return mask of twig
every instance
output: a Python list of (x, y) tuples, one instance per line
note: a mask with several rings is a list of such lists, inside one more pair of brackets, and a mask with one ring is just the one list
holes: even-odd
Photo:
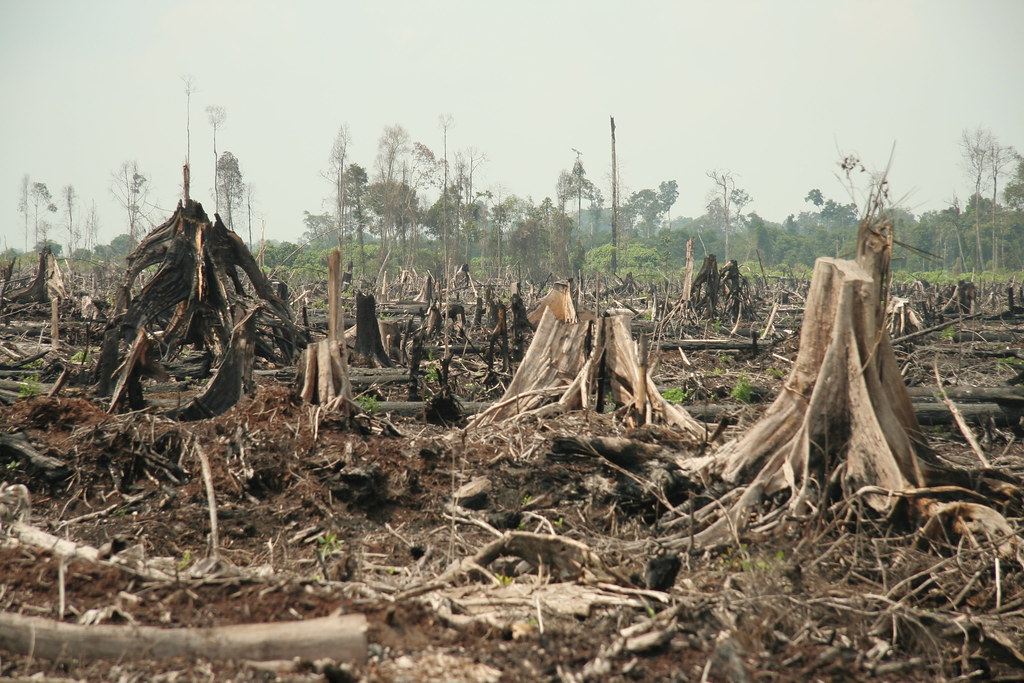
[(973, 432), (967, 424), (961, 413), (954, 403), (949, 399), (943, 387), (939, 373), (937, 363), (933, 367), (938, 389), (941, 395), (943, 401), (953, 416), (960, 430), (979, 459), (983, 467), (987, 469), (991, 467), (991, 465), (984, 453)]
[(200, 460), (201, 470), (205, 485), (208, 502), (209, 513), (211, 529), (210, 535), (211, 557), (215, 559), (219, 558), (219, 530), (217, 510), (211, 469), (208, 458), (205, 453), (199, 445), (198, 440), (193, 441), (193, 447)]

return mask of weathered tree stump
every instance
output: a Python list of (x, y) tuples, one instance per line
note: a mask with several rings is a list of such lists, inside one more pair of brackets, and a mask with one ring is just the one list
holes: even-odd
[[(66, 295), (66, 289), (63, 276), (53, 252), (49, 246), (45, 246), (39, 253), (37, 273), (31, 283), (24, 287), (11, 291), (6, 298), (11, 303), (46, 303), (54, 299), (63, 299)], [(10, 271), (4, 279), (5, 284), (10, 275)]]
[[(128, 257), (128, 263), (105, 334), (97, 370), (96, 396), (109, 396), (116, 380), (119, 390), (110, 408), (116, 409), (122, 397), (121, 387), (133, 381), (136, 365), (147, 356), (135, 347), (148, 339), (159, 342), (159, 356), (170, 361), (189, 343), (200, 347), (213, 357), (214, 368), (239, 355), (239, 345), (248, 347), (244, 353), (257, 353), (284, 364), (294, 362), (305, 336), (294, 323), (290, 307), (276, 293), (241, 239), (217, 218), (212, 224), (199, 203), (188, 199), (180, 203), (172, 216), (143, 239)], [(241, 387), (251, 386), (251, 376), (233, 378), (230, 390), (226, 381), (215, 383), (228, 400), (237, 400)], [(135, 282), (149, 266), (159, 267), (135, 298), (130, 295)], [(231, 371), (250, 372), (252, 361), (233, 367)], [(226, 400), (209, 396), (209, 405), (226, 406)], [(247, 326), (236, 330), (236, 311)], [(128, 343), (128, 351), (121, 352), (122, 340)], [(242, 332), (252, 336), (243, 342)]]
[[(804, 519), (822, 512), (838, 496), (860, 500), (879, 514), (888, 514), (913, 491), (908, 512), (923, 524), (951, 514), (952, 508), (938, 507), (935, 499), (928, 496), (926, 487), (960, 485), (965, 481), (935, 459), (919, 426), (886, 330), (884, 296), (893, 237), (891, 222), (870, 216), (861, 223), (856, 261), (822, 258), (817, 261), (808, 297), (798, 356), (778, 398), (755, 426), (711, 456), (691, 461), (690, 474), (703, 480), (718, 478), (743, 492), (729, 508), (716, 502), (693, 514), (694, 522), (705, 526), (680, 544), (707, 548), (732, 542), (757, 518), (756, 510), (766, 499), (788, 491), (787, 511), (793, 518)], [(982, 528), (998, 537), (1009, 527), (991, 522), (998, 513), (974, 503), (962, 503), (955, 512), (981, 520), (971, 533), (980, 533)], [(1004, 486), (1003, 493), (1018, 489)], [(961, 532), (970, 525), (959, 524)]]
[(300, 358), (296, 381), (300, 397), (307, 403), (322, 405), (329, 410), (337, 410), (349, 416), (361, 411), (353, 398), (352, 387), (348, 372), (348, 350), (343, 338), (344, 320), (340, 297), (341, 289), (340, 250), (334, 249), (328, 257), (328, 335), (326, 340), (309, 344)]

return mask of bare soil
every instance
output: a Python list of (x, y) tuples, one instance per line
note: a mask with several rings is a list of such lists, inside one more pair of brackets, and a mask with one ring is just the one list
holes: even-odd
[[(0, 652), (0, 677), (104, 681), (219, 680), (514, 681), (519, 680), (910, 681), (967, 679), (1015, 680), (1024, 675), (1024, 579), (1019, 566), (993, 566), (991, 553), (927, 544), (914, 529), (856, 513), (809, 525), (795, 521), (773, 536), (746, 535), (726, 550), (680, 554), (681, 569), (667, 591), (646, 591), (648, 564), (665, 553), (658, 539), (681, 530), (647, 483), (600, 458), (559, 453), (552, 445), (557, 436), (625, 434), (614, 413), (581, 412), (480, 430), (447, 429), (410, 418), (381, 415), (357, 425), (296, 400), (293, 387), (264, 377), (255, 393), (218, 418), (183, 424), (165, 418), (154, 409), (115, 416), (82, 389), (68, 388), (58, 397), (32, 396), (0, 409), (0, 433), (24, 433), (36, 449), (69, 465), (72, 478), (51, 482), (18, 457), (0, 455), (3, 481), (27, 486), (32, 495), (31, 524), (78, 542), (174, 567), (176, 581), (152, 581), (110, 564), (65, 560), (63, 614), (58, 590), (62, 560), (45, 550), (5, 542), (0, 548), (0, 611), (80, 622), (188, 627), (309, 619), (340, 611), (362, 613), (369, 619), (369, 659), (363, 662), (85, 661), (52, 661)], [(690, 403), (729, 403), (735, 410), (724, 440), (754, 422), (780, 384), (796, 346), (794, 337), (754, 356), (726, 352), (662, 353), (654, 374), (659, 386), (685, 388)], [(618, 586), (562, 582), (512, 558), (491, 565), (492, 579), (438, 582), (444, 571), (509, 529), (555, 533), (584, 543), (627, 580)], [(947, 340), (944, 374), (974, 384), (998, 385), (1016, 373), (1011, 364), (965, 358), (962, 346)], [(1024, 469), (1019, 427), (984, 425), (978, 431), (995, 467), (1014, 473)], [(210, 457), (224, 566), (207, 573), (195, 571), (210, 552), (210, 516), (196, 448)], [(966, 466), (977, 462), (954, 427), (931, 430), (930, 438), (941, 457)], [(469, 509), (454, 505), (455, 490), (479, 476), (488, 478), (491, 489)], [(693, 482), (668, 482), (659, 489), (673, 506), (704, 494)], [(912, 350), (905, 354), (908, 383), (930, 383)], [(640, 429), (631, 438), (672, 445), (669, 435)], [(752, 405), (734, 398), (741, 378), (755, 388)], [(480, 370), (466, 365), (453, 381), (467, 385)], [(404, 389), (380, 388), (380, 399), (401, 399)], [(380, 433), (386, 419), (401, 436)]]

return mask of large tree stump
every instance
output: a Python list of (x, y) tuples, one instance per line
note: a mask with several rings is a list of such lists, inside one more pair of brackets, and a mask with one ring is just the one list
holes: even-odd
[[(7, 300), (12, 303), (45, 303), (55, 299), (60, 299), (66, 297), (66, 289), (63, 276), (53, 252), (49, 246), (45, 246), (39, 253), (37, 272), (31, 283), (22, 288), (13, 290), (7, 295)], [(10, 276), (9, 270), (5, 282)]]
[(389, 356), (383, 344), (379, 323), (376, 312), (376, 301), (372, 293), (365, 295), (361, 292), (356, 292), (356, 330), (354, 352), (355, 356), (377, 363), (381, 367), (393, 367), (394, 363)]
[[(861, 222), (856, 261), (822, 258), (817, 261), (806, 307), (798, 356), (779, 396), (756, 425), (711, 456), (691, 461), (690, 474), (701, 479), (719, 478), (729, 485), (742, 488), (742, 494), (729, 508), (715, 502), (692, 515), (698, 532), (679, 544), (710, 547), (731, 542), (757, 518), (756, 511), (764, 500), (786, 491), (789, 495), (785, 504), (791, 517), (801, 519), (820, 512), (838, 496), (860, 499), (878, 513), (887, 514), (912, 491), (914, 503), (909, 509), (921, 519), (949, 513), (949, 507), (940, 509), (921, 491), (931, 486), (962, 485), (964, 479), (938, 462), (929, 448), (919, 426), (886, 330), (884, 297), (893, 229), (888, 221), (869, 218)], [(957, 509), (960, 514), (979, 506), (972, 503)], [(993, 533), (1002, 534), (1004, 527), (990, 526)]]
[[(199, 346), (213, 357), (215, 368), (236, 355), (238, 342), (235, 312), (240, 306), (253, 316), (250, 344), (254, 353), (280, 363), (293, 363), (306, 337), (294, 323), (290, 307), (277, 294), (238, 235), (226, 228), (217, 216), (212, 224), (198, 202), (186, 199), (166, 222), (154, 229), (128, 257), (126, 269), (104, 338), (97, 370), (96, 395), (109, 397), (113, 384), (123, 385), (136, 369), (136, 363), (146, 356), (135, 347), (147, 340), (144, 330), (159, 343), (159, 355), (164, 361), (174, 358), (188, 343)], [(136, 297), (130, 296), (134, 283), (149, 266), (159, 266)], [(240, 377), (242, 387), (251, 386), (251, 376)], [(250, 361), (235, 368), (244, 371), (252, 365)], [(128, 350), (122, 353), (121, 340), (127, 342)]]
[(532, 343), (503, 397), (469, 424), (473, 427), (480, 427), (524, 414), (548, 417), (559, 412), (596, 407), (601, 404), (605, 385), (622, 411), (622, 417), (631, 427), (653, 422), (670, 425), (698, 442), (706, 434), (703, 426), (687, 414), (685, 410), (664, 400), (647, 372), (646, 345), (633, 342), (627, 316), (613, 316), (590, 321), (564, 322), (558, 319), (555, 309), (548, 306), (544, 311)]
[(305, 403), (322, 405), (329, 410), (337, 410), (347, 415), (352, 415), (360, 411), (353, 398), (352, 386), (349, 374), (347, 346), (344, 340), (344, 317), (340, 299), (341, 289), (340, 250), (335, 248), (328, 257), (328, 334), (326, 340), (309, 344), (300, 358), (296, 381), (300, 397)]

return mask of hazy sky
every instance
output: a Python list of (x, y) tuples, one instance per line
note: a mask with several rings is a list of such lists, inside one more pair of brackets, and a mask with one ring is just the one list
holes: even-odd
[[(234, 152), (253, 191), (257, 221), (269, 238), (299, 240), (304, 209), (317, 213), (329, 209), (330, 184), (322, 178), (339, 125), (347, 123), (352, 134), (351, 159), (371, 169), (384, 126), (400, 123), (416, 140), (441, 153), (440, 115), (450, 114), (449, 152), (474, 148), (488, 157), (476, 175), (478, 187), (540, 200), (553, 195), (559, 171), (571, 168), (578, 148), (589, 177), (610, 197), (609, 115), (615, 115), (622, 186), (637, 191), (674, 178), (681, 192), (672, 216), (699, 216), (705, 211), (709, 169), (729, 169), (754, 200), (748, 208), (775, 222), (810, 207), (803, 198), (815, 186), (836, 200), (850, 200), (836, 173), (841, 154), (856, 153), (872, 168), (884, 167), (895, 144), (891, 185), (914, 213), (942, 207), (953, 197), (970, 194), (957, 142), (963, 129), (984, 126), (1004, 143), (1024, 152), (1024, 89), (1019, 78), (1024, 59), (1024, 0), (817, 0), (573, 2), (550, 0), (503, 2), (420, 0), (401, 2), (218, 0), (142, 1), (0, 0), (0, 247), (24, 245), (17, 198), (22, 175), (47, 183), (55, 195), (63, 185), (74, 185), (84, 210), (95, 200), (101, 220), (100, 242), (126, 231), (123, 213), (110, 194), (111, 172), (132, 159), (151, 180), (152, 219), (161, 223), (178, 199), (186, 150), (186, 103), (182, 75), (196, 79), (191, 108), (192, 195), (212, 211), (213, 152), (206, 105), (223, 105), (228, 117), (218, 136), (218, 150)], [(52, 236), (63, 242), (62, 226)]]

